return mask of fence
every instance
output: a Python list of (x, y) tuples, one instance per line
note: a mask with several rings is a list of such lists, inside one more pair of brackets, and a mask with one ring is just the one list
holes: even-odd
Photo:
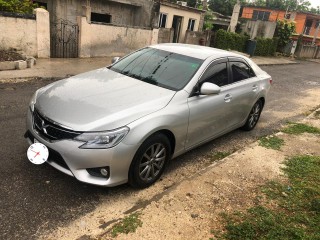
[(303, 58), (320, 58), (320, 46), (318, 46), (302, 45), (298, 47), (296, 53), (295, 53), (298, 57)]

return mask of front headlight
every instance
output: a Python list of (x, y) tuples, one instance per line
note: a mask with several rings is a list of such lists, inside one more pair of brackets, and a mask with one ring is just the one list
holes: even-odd
[(122, 139), (126, 136), (130, 129), (127, 127), (123, 127), (121, 128), (109, 131), (101, 132), (87, 132), (80, 135), (73, 139), (75, 140), (85, 142), (84, 144), (80, 146), (80, 148), (87, 149), (104, 149), (113, 147), (120, 143)]
[(30, 101), (29, 106), (32, 112), (34, 111), (34, 106), (36, 102), (38, 91), (38, 89), (33, 95)]

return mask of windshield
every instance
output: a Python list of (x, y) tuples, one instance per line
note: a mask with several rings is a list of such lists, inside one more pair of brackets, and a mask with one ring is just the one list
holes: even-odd
[(182, 55), (153, 48), (144, 48), (128, 56), (111, 66), (110, 69), (114, 71), (139, 80), (176, 91), (182, 89), (191, 79), (203, 62), (203, 60)]

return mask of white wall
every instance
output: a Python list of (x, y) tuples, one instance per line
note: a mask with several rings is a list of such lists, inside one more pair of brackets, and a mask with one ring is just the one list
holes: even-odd
[(182, 23), (180, 32), (179, 41), (180, 43), (184, 43), (185, 38), (185, 34), (188, 27), (189, 18), (197, 20), (195, 22), (194, 30), (192, 31), (197, 31), (199, 30), (199, 26), (201, 15), (200, 13), (193, 12), (177, 8), (174, 8), (169, 6), (161, 5), (160, 8), (160, 13), (164, 13), (168, 15), (167, 16), (166, 28), (172, 28), (172, 24), (174, 15), (183, 17), (182, 18)]
[(27, 55), (36, 57), (45, 58), (50, 57), (50, 33), (49, 18), (49, 14), (46, 10), (42, 9), (36, 9), (35, 11), (36, 19), (28, 19), (12, 17), (2, 16), (0, 14), (0, 49), (6, 50), (12, 48), (23, 51)]
[(146, 46), (156, 43), (155, 40), (158, 36), (157, 37), (158, 32), (146, 29), (133, 28), (127, 27), (107, 25), (97, 24), (88, 23), (85, 17), (78, 17), (78, 23), (80, 27), (79, 55), (79, 57), (91, 57), (114, 56), (122, 56), (133, 51)]
[(23, 51), (28, 55), (37, 56), (37, 40), (36, 21), (32, 19), (28, 19), (8, 17), (0, 16), (0, 49), (5, 50), (11, 48), (15, 48)]

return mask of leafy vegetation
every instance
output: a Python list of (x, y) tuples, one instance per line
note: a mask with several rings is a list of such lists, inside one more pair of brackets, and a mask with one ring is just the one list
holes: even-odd
[(215, 41), (215, 46), (216, 48), (225, 49), (225, 50), (228, 49), (244, 52), (246, 47), (246, 43), (249, 38), (248, 36), (230, 32), (229, 32), (221, 29), (216, 32)]
[(276, 35), (278, 38), (278, 50), (281, 51), (282, 51), (284, 47), (288, 44), (293, 33), (295, 33), (296, 29), (296, 27), (295, 22), (293, 22), (286, 20), (278, 20), (277, 22), (277, 26)]
[(288, 178), (288, 183), (271, 182), (264, 187), (264, 191), (269, 201), (272, 201), (277, 206), (271, 207), (260, 204), (247, 210), (246, 212), (236, 213), (229, 215), (224, 214), (223, 217), (225, 221), (225, 228), (223, 232), (214, 233), (218, 239), (228, 239), (232, 240), (251, 239), (271, 239), (275, 240), (286, 239), (320, 239), (320, 220), (319, 216), (320, 212), (320, 177), (319, 173), (320, 169), (320, 156), (296, 156), (286, 160), (285, 165), (284, 172)]
[(256, 6), (258, 6), (276, 9), (289, 10), (294, 10), (307, 11), (311, 10), (310, 5), (311, 7), (311, 3), (307, 0), (255, 0), (253, 4)]
[(284, 143), (284, 140), (276, 136), (271, 136), (267, 137), (264, 137), (259, 140), (259, 145), (263, 147), (276, 150), (280, 150)]
[(272, 38), (274, 39), (269, 38), (265, 38), (257, 37), (256, 39), (257, 43), (256, 48), (254, 55), (261, 56), (271, 56), (275, 55), (277, 48), (279, 39), (277, 38)]
[(0, 0), (0, 11), (10, 12), (21, 13), (29, 13), (29, 14), (33, 13), (33, 9), (37, 8), (39, 6), (36, 4), (32, 2), (34, 1), (28, 0)]
[[(208, 5), (211, 10), (215, 12), (218, 12), (222, 14), (227, 16), (231, 16), (232, 15), (234, 6), (237, 2), (237, 0), (208, 0)], [(246, 5), (246, 0), (240, 0), (240, 4), (243, 6)]]
[(320, 129), (316, 127), (311, 126), (306, 124), (298, 123), (289, 123), (289, 125), (282, 130), (282, 132), (290, 134), (296, 134), (294, 135), (305, 133), (309, 133), (318, 134), (320, 133)]
[(216, 152), (216, 153), (210, 156), (211, 161), (215, 161), (220, 160), (230, 155), (232, 153), (226, 152)]
[(126, 217), (120, 222), (114, 225), (111, 231), (111, 232), (112, 237), (116, 237), (121, 233), (129, 234), (127, 233), (135, 232), (137, 228), (142, 226), (142, 222), (139, 218), (139, 213), (133, 213)]

